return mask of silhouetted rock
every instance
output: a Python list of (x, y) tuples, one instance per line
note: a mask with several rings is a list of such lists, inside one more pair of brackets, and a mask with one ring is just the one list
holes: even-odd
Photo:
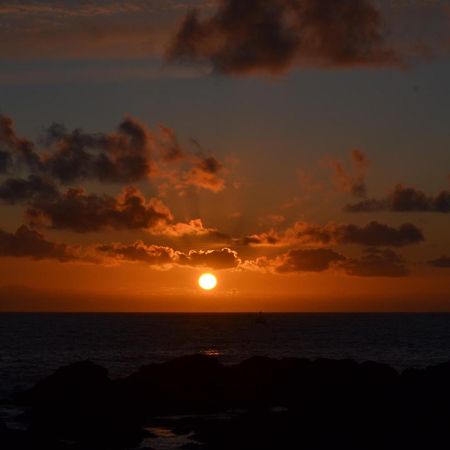
[(30, 429), (36, 440), (45, 442), (51, 437), (85, 444), (92, 443), (99, 448), (118, 448), (139, 443), (143, 436), (138, 418), (120, 402), (115, 392), (114, 384), (108, 377), (107, 370), (89, 361), (84, 361), (60, 368), (55, 373), (39, 383), (24, 396), (31, 406), (30, 417)]
[(372, 385), (394, 385), (398, 382), (400, 374), (396, 370), (385, 364), (378, 363), (370, 361), (367, 361), (360, 364), (359, 368), (361, 379), (361, 381)]
[(450, 362), (445, 362), (447, 363), (442, 363), (437, 365), (428, 367), (424, 370), (424, 374), (425, 378), (435, 383), (442, 383), (446, 385), (450, 382)]
[(89, 361), (83, 361), (59, 368), (56, 372), (37, 384), (29, 393), (35, 403), (41, 401), (63, 403), (73, 400), (81, 400), (82, 398), (96, 396), (106, 390), (111, 382), (108, 377), (108, 370)]
[[(89, 362), (81, 362), (59, 369), (51, 376), (39, 383), (24, 396), (30, 407), (28, 433), (13, 436), (8, 432), (2, 434), (4, 439), (23, 442), (23, 447), (66, 450), (67, 442), (72, 442), (69, 448), (75, 450), (125, 449), (137, 446), (145, 434), (142, 427), (153, 424), (160, 426), (166, 422), (180, 433), (194, 432), (195, 439), (203, 444), (202, 448), (208, 450), (281, 450), (295, 448), (314, 450), (344, 448), (348, 450), (433, 449), (450, 448), (448, 425), (450, 421), (450, 363), (419, 370), (409, 369), (400, 374), (389, 366), (373, 362), (358, 363), (351, 360), (312, 360), (289, 358), (279, 360), (265, 357), (254, 357), (235, 365), (224, 366), (215, 358), (202, 355), (190, 355), (163, 363), (146, 365), (126, 378), (113, 381), (109, 379), (106, 369)], [(178, 414), (187, 415), (175, 421), (169, 417)]]

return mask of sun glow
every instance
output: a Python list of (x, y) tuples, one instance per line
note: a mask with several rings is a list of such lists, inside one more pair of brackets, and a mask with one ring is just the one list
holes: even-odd
[(210, 273), (204, 273), (199, 277), (198, 282), (199, 285), (202, 289), (207, 290), (211, 290), (215, 288), (217, 284), (217, 280), (216, 276)]

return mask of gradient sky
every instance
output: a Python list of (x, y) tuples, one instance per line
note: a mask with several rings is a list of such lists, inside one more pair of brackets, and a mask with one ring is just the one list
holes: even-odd
[[(0, 4), (0, 310), (101, 311), (391, 311), (450, 310), (450, 83), (450, 9), (448, 1), (318, 0), (203, 0), (93, 1), (7, 1)], [(200, 293), (196, 279), (204, 271), (213, 271), (220, 281), (213, 293)]]

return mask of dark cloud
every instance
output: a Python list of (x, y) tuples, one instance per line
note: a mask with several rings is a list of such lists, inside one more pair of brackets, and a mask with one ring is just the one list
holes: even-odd
[(286, 246), (299, 244), (316, 246), (321, 245), (344, 245), (353, 244), (365, 246), (376, 246), (399, 247), (419, 243), (425, 240), (423, 233), (419, 228), (412, 224), (407, 223), (396, 228), (374, 221), (373, 221), (364, 226), (350, 224), (339, 224), (331, 223), (324, 226), (302, 222), (297, 222), (290, 228), (281, 233), (272, 230), (268, 232), (248, 236), (238, 241), (242, 245), (259, 246)]
[(79, 129), (69, 132), (63, 124), (54, 123), (46, 130), (42, 140), (47, 150), (44, 154), (38, 152), (34, 143), (30, 141), (17, 136), (12, 119), (7, 116), (0, 116), (0, 143), (9, 150), (18, 162), (24, 166), (32, 173), (50, 176), (61, 183), (66, 184), (76, 181), (94, 179), (103, 182), (133, 182), (147, 178), (151, 171), (150, 148), (151, 136), (146, 127), (134, 118), (126, 117), (118, 126), (116, 132), (108, 134), (102, 133), (86, 133)]
[(126, 229), (150, 229), (169, 222), (173, 219), (170, 211), (160, 200), (153, 198), (147, 201), (137, 188), (127, 187), (119, 196), (115, 197), (104, 195), (88, 194), (82, 189), (69, 189), (58, 197), (49, 199), (41, 198), (31, 201), (26, 213), (29, 223), (35, 226), (45, 226), (55, 229), (66, 229), (81, 233), (111, 229), (121, 230)]
[(237, 267), (241, 262), (236, 252), (228, 248), (217, 250), (198, 251), (192, 250), (187, 253), (176, 251), (169, 247), (153, 245), (147, 245), (141, 241), (138, 241), (130, 245), (116, 243), (116, 244), (98, 246), (96, 250), (101, 253), (120, 261), (141, 262), (154, 266), (158, 266), (162, 267), (172, 265), (209, 268), (217, 270), (224, 269), (229, 269)]
[(381, 199), (367, 199), (357, 203), (346, 205), (345, 210), (349, 212), (376, 212), (381, 211), (404, 212), (427, 212), (450, 213), (450, 191), (443, 190), (435, 196), (429, 195), (413, 187), (406, 187), (400, 184), (385, 198)]
[(347, 204), (344, 209), (347, 212), (351, 212), (355, 213), (362, 212), (377, 212), (385, 210), (388, 210), (388, 206), (385, 200), (370, 199), (366, 199), (359, 202), (351, 204)]
[(45, 160), (46, 168), (51, 175), (63, 183), (69, 183), (81, 179), (97, 179), (102, 182), (123, 183), (133, 182), (145, 179), (150, 175), (152, 164), (150, 159), (152, 138), (150, 132), (144, 124), (131, 117), (126, 117), (118, 126), (116, 132), (108, 134), (101, 133), (91, 134), (78, 130), (68, 132), (63, 125), (54, 124), (47, 129), (44, 141), (53, 151)]
[(234, 251), (228, 248), (222, 248), (224, 249), (216, 250), (198, 251), (192, 250), (187, 254), (178, 254), (178, 264), (191, 266), (194, 267), (204, 267), (218, 270), (221, 269), (228, 269), (237, 267), (241, 262), (236, 251)]
[(167, 56), (170, 61), (191, 62), (209, 62), (217, 72), (228, 74), (242, 74), (259, 71), (270, 73), (282, 72), (295, 65), (309, 67), (399, 66), (399, 59), (386, 42), (383, 21), (379, 11), (367, 0), (220, 0), (217, 11), (210, 17), (202, 18), (196, 9), (186, 15), (177, 32), (168, 51)]
[(347, 257), (331, 249), (323, 248), (317, 248), (313, 249), (300, 249), (292, 250), (285, 254), (279, 256), (273, 257), (262, 256), (253, 260), (246, 260), (239, 266), (245, 270), (255, 271), (265, 273), (276, 273), (283, 274), (307, 272), (324, 272), (332, 269), (338, 273), (343, 273), (351, 276), (366, 277), (406, 277), (409, 273), (406, 263), (403, 258), (390, 249), (368, 248), (364, 250), (362, 256), (353, 258)]
[(176, 252), (172, 249), (168, 247), (153, 245), (145, 245), (142, 241), (138, 241), (129, 245), (118, 243), (98, 246), (96, 250), (101, 253), (118, 260), (122, 260), (134, 262), (144, 262), (147, 264), (155, 266), (162, 266), (174, 263)]
[(159, 134), (153, 132), (144, 124), (132, 117), (125, 117), (113, 133), (87, 133), (80, 129), (69, 131), (64, 125), (55, 123), (46, 129), (39, 142), (45, 149), (38, 151), (34, 143), (18, 136), (15, 131), (12, 119), (7, 116), (0, 116), (0, 174), (21, 168), (33, 175), (50, 178), (55, 182), (66, 185), (77, 182), (96, 181), (103, 183), (111, 183), (126, 184), (158, 178), (166, 179), (174, 189), (182, 190), (190, 186), (217, 192), (225, 187), (222, 164), (214, 157), (202, 151), (200, 146), (194, 141), (199, 151), (191, 153), (181, 148), (175, 132), (164, 125), (160, 125)]
[(0, 256), (5, 257), (28, 257), (36, 260), (49, 259), (56, 259), (62, 262), (70, 261), (79, 259), (75, 249), (64, 244), (55, 243), (47, 240), (38, 232), (23, 225), (17, 229), (16, 233), (10, 233), (0, 230)]
[(231, 241), (231, 236), (214, 228), (205, 227), (201, 219), (193, 219), (186, 222), (180, 222), (172, 224), (162, 223), (159, 227), (157, 226), (149, 230), (151, 234), (165, 236), (171, 238), (184, 238), (188, 240), (196, 239), (196, 241), (201, 240), (210, 242), (221, 243)]
[(345, 225), (337, 226), (334, 232), (335, 234), (334, 238), (337, 243), (342, 244), (356, 244), (366, 246), (386, 246), (399, 247), (419, 243), (424, 241), (424, 236), (421, 230), (414, 225), (407, 223), (402, 225), (398, 228), (394, 228), (387, 225), (373, 221), (362, 227), (355, 225)]
[(450, 257), (448, 256), (442, 256), (429, 262), (430, 265), (437, 268), (450, 268)]
[(186, 222), (175, 222), (170, 209), (160, 200), (156, 198), (146, 199), (138, 189), (132, 186), (125, 187), (120, 195), (116, 197), (108, 195), (89, 194), (82, 189), (70, 188), (62, 194), (52, 184), (38, 177), (30, 176), (28, 180), (16, 179), (9, 179), (0, 185), (0, 200), (11, 204), (26, 200), (28, 206), (25, 212), (25, 216), (29, 224), (36, 227), (46, 227), (56, 229), (64, 229), (82, 233), (92, 232), (111, 229), (118, 230), (143, 230), (155, 236), (161, 236), (172, 239), (183, 239), (197, 242), (201, 241), (218, 244), (231, 241), (231, 236), (214, 228), (205, 227), (201, 219), (193, 219)]
[(291, 250), (283, 259), (281, 264), (276, 269), (277, 272), (282, 273), (305, 272), (322, 272), (327, 270), (338, 262), (345, 260), (344, 256), (330, 249), (303, 249), (299, 250)]
[[(119, 125), (115, 133), (86, 134), (79, 130), (69, 133), (60, 125), (54, 125), (48, 129), (45, 141), (53, 151), (46, 159), (46, 167), (50, 174), (63, 183), (68, 183), (82, 179), (94, 179), (102, 182), (119, 183), (129, 183), (148, 179), (153, 176), (167, 177), (178, 187), (193, 186), (217, 192), (224, 188), (224, 181), (220, 175), (222, 164), (212, 156), (206, 156), (201, 152), (190, 154), (183, 150), (174, 131), (163, 125), (159, 126), (160, 134), (156, 135), (146, 126), (132, 117), (127, 117)], [(158, 166), (184, 162), (183, 166), (167, 171)]]
[(14, 204), (28, 201), (32, 199), (50, 199), (58, 196), (58, 190), (56, 185), (51, 180), (35, 175), (30, 175), (27, 179), (17, 178), (9, 178), (0, 183), (0, 201), (1, 201), (7, 204)]
[(396, 253), (391, 250), (385, 249), (367, 249), (362, 257), (353, 259), (348, 259), (339, 265), (348, 275), (363, 277), (402, 277), (407, 276), (409, 272), (405, 265), (405, 261)]

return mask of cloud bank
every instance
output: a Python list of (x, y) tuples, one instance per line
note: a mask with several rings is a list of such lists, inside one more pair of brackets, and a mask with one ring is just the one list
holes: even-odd
[[(89, 133), (80, 129), (70, 130), (57, 122), (47, 128), (39, 140), (35, 142), (19, 136), (10, 117), (2, 115), (0, 121), (0, 205), (21, 205), (25, 210), (25, 224), (14, 233), (0, 231), (0, 256), (100, 263), (138, 262), (154, 268), (183, 267), (266, 271), (273, 274), (318, 273), (329, 271), (363, 277), (402, 277), (409, 274), (408, 263), (393, 250), (425, 242), (424, 232), (411, 222), (393, 226), (373, 220), (364, 225), (332, 222), (322, 225), (299, 220), (281, 230), (286, 217), (270, 216), (270, 230), (245, 236), (232, 235), (206, 225), (200, 218), (177, 221), (167, 204), (155, 196), (148, 198), (133, 183), (155, 182), (167, 185), (176, 194), (185, 194), (187, 189), (202, 189), (215, 193), (224, 190), (227, 168), (196, 141), (192, 139), (193, 151), (181, 145), (175, 131), (161, 124), (155, 132), (135, 118), (125, 117), (112, 132)], [(450, 192), (442, 191), (433, 197), (415, 188), (399, 185), (383, 199), (368, 199), (365, 179), (369, 163), (367, 156), (359, 149), (351, 152), (351, 168), (337, 161), (333, 162), (335, 181), (340, 189), (362, 199), (357, 203), (347, 206), (347, 211), (420, 211), (446, 213), (450, 211)], [(83, 248), (49, 241), (36, 229), (63, 230), (79, 233), (130, 230), (147, 232), (150, 242), (99, 244)], [(80, 186), (122, 185), (122, 191), (118, 195), (90, 193)], [(359, 256), (345, 256), (343, 246), (355, 246), (363, 249)], [(448, 268), (448, 258), (444, 256), (428, 263), (433, 267)], [(151, 241), (156, 237), (165, 239), (162, 246)]]

